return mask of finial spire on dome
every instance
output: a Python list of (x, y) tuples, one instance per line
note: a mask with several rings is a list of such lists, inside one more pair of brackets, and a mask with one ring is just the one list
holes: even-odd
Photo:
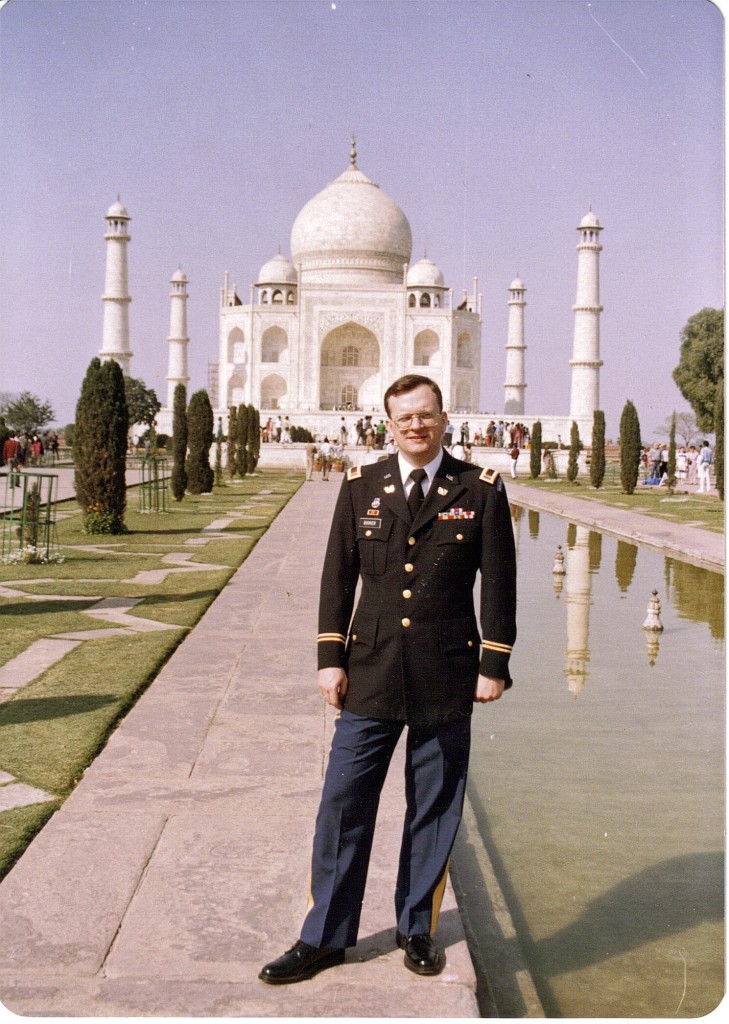
[(350, 163), (352, 168), (356, 169), (356, 159), (357, 155), (356, 148), (356, 139), (355, 134), (356, 133), (352, 132), (352, 136), (350, 152)]

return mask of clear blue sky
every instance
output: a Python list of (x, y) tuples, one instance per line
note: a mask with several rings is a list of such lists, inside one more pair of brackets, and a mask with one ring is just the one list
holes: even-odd
[(280, 247), (290, 256), (290, 227), (303, 204), (347, 167), (351, 130), (357, 134), (358, 166), (400, 204), (413, 228), (413, 261), (428, 252), (457, 293), (477, 274), (484, 299), (482, 409), (499, 412), (503, 405), (508, 285), (518, 272), (527, 286), (526, 334), (527, 414), (568, 413), (578, 224), (591, 205), (603, 224), (601, 270), (601, 402), (613, 435), (626, 398), (634, 400), (646, 439), (673, 409), (689, 409), (671, 380), (686, 319), (705, 306), (723, 306), (723, 16), (709, 0), (442, 0), (153, 0), (13, 0), (0, 10), (0, 345), (2, 349), (0, 392), (30, 390), (54, 404), (59, 424), (72, 420), (83, 374), (101, 345), (105, 212), (119, 193), (132, 218), (129, 257), (132, 370), (165, 400), (170, 276), (180, 265), (189, 278), (190, 390), (205, 386), (208, 362), (217, 360), (219, 290), (227, 269), (244, 297), (259, 268)]

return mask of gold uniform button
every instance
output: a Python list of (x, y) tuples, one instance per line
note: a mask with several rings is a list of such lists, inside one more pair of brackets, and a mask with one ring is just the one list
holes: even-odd
[(372, 532), (371, 530), (367, 530), (365, 533), (365, 536), (368, 537), (372, 536)]
[(475, 646), (474, 645), (474, 641), (470, 640), (468, 642), (468, 646), (471, 647)]
[(410, 626), (411, 622), (412, 621), (408, 618), (403, 618), (402, 621), (402, 626), (406, 628)]
[(460, 532), (456, 535), (456, 539), (460, 541), (463, 540), (463, 536)]
[[(351, 638), (353, 642), (356, 642), (357, 638), (357, 634), (353, 634)], [(471, 643), (473, 642), (468, 642)]]
[(414, 567), (412, 563), (406, 563), (404, 566), (405, 571), (409, 573), (413, 571)]
[(411, 546), (415, 545), (416, 541), (414, 537), (409, 537), (408, 540), (408, 544)]
[(410, 599), (412, 597), (412, 593), (409, 589), (405, 589), (402, 596), (406, 599)]

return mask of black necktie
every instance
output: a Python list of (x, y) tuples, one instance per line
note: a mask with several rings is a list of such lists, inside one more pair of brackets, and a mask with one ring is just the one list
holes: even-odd
[(415, 519), (424, 499), (422, 487), (422, 482), (427, 476), (426, 470), (422, 468), (411, 470), (410, 477), (413, 482), (408, 499), (408, 505), (413, 521)]

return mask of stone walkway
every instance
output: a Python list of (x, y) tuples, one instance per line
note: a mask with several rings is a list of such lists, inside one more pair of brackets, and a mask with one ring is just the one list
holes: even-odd
[[(256, 980), (261, 964), (291, 945), (305, 909), (310, 844), (332, 722), (314, 686), (317, 593), (323, 549), (338, 485), (305, 483), (122, 723), (75, 790), (0, 885), (1, 932), (0, 997), (10, 1010), (23, 1015), (122, 1016), (237, 1016), (478, 1017), (475, 977), (452, 889), (446, 895), (437, 938), (447, 949), (447, 970), (437, 978), (419, 978), (404, 969), (394, 938), (392, 898), (402, 817), (401, 752), (396, 757), (383, 796), (359, 944), (342, 966), (294, 987), (270, 988)], [(535, 997), (533, 1016), (542, 1014)]]
[[(447, 893), (437, 939), (447, 947), (448, 967), (441, 977), (421, 980), (405, 970), (395, 945), (391, 905), (402, 811), (401, 754), (397, 755), (383, 797), (359, 944), (343, 965), (297, 987), (267, 988), (255, 978), (261, 964), (291, 944), (305, 908), (310, 840), (333, 719), (316, 695), (313, 645), (320, 565), (339, 478), (326, 487), (318, 481), (303, 486), (114, 734), (75, 790), (0, 886), (0, 919), (3, 925), (0, 998), (13, 1012), (29, 1015), (113, 1016), (476, 1017), (475, 979), (452, 889)], [(724, 539), (718, 535), (507, 482), (510, 499), (674, 553), (714, 568), (724, 567)], [(513, 925), (492, 871), (488, 905), (481, 911), (493, 922), (492, 935), (513, 950)], [(524, 997), (525, 1016), (544, 1015), (519, 952), (510, 960)], [(0, 772), (0, 801), (22, 783)], [(113, 629), (127, 609), (95, 609), (112, 613)], [(184, 570), (186, 558), (179, 558), (161, 572)], [(51, 644), (81, 642), (69, 636), (48, 639)], [(484, 999), (487, 1016), (498, 1011)], [(222, 520), (208, 529), (224, 533)]]

